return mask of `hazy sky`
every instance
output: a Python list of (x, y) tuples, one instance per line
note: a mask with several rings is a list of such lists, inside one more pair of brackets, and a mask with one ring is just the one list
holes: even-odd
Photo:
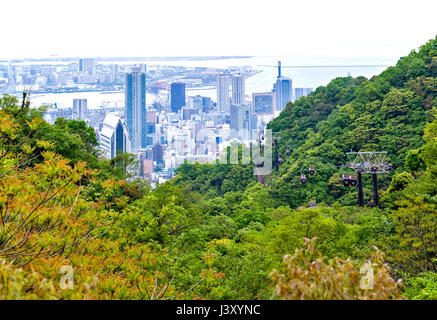
[(437, 35), (437, 0), (367, 0), (363, 1), (347, 0), (200, 0), (103, 0), (76, 0), (72, 1), (58, 0), (8, 0), (0, 2), (1, 32), (0, 59), (31, 57), (47, 57), (54, 54), (70, 57), (83, 56), (144, 56), (229, 55), (313, 55), (344, 57), (364, 57), (368, 56), (395, 57), (404, 55)]

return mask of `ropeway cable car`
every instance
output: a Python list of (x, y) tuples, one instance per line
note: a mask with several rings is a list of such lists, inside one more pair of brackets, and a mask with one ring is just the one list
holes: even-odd
[(311, 167), (309, 169), (309, 173), (312, 177), (315, 173), (315, 169)]
[(342, 177), (342, 182), (343, 186), (349, 186), (351, 182), (350, 177), (349, 175), (344, 174)]
[(307, 180), (307, 179), (306, 175), (302, 175), (300, 181), (301, 179), (301, 184), (306, 184)]
[(350, 185), (353, 186), (353, 187), (357, 185), (357, 178), (354, 176), (350, 176)]

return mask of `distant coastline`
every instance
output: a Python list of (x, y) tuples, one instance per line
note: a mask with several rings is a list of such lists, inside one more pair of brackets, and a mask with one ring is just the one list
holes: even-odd
[[(173, 56), (175, 57), (169, 56), (171, 57), (89, 57), (98, 61), (142, 61), (140, 60), (149, 61), (193, 61), (214, 60), (241, 59), (252, 58), (255, 56)], [(76, 62), (84, 57), (48, 57), (46, 58), (34, 58), (12, 59), (0, 59), (0, 63), (12, 63), (35, 62)]]

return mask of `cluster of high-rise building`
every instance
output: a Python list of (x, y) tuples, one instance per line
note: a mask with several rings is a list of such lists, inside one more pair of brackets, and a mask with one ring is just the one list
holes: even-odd
[(81, 59), (75, 62), (66, 61), (62, 64), (52, 64), (46, 63), (28, 64), (20, 63), (14, 64), (10, 63), (6, 66), (0, 64), (0, 91), (11, 93), (18, 93), (24, 91), (31, 91), (35, 93), (71, 92), (96, 90), (119, 90), (123, 84), (123, 72), (119, 65), (97, 64), (95, 59)]
[(298, 100), (301, 96), (306, 96), (314, 90), (313, 88), (295, 88), (293, 91), (293, 82), (291, 78), (282, 75), (282, 66), (280, 61), (278, 61), (278, 65), (277, 67), (278, 73), (276, 81), (273, 86), (273, 90), (270, 92), (252, 93), (252, 103), (254, 112), (258, 114), (267, 114), (276, 113), (284, 110), (288, 102)]
[(252, 140), (253, 131), (257, 130), (256, 123), (256, 117), (250, 105), (246, 104), (245, 83), (245, 75), (240, 72), (231, 74), (227, 71), (217, 74), (217, 111), (221, 112), (224, 114), (229, 114), (230, 135), (229, 139), (237, 139), (241, 141), (247, 141)]

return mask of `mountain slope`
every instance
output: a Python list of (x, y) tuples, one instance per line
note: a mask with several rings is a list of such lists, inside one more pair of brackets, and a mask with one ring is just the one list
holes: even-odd
[[(356, 200), (350, 193), (354, 190), (341, 188), (340, 183), (341, 171), (334, 167), (345, 163), (345, 151), (387, 151), (394, 169), (390, 176), (380, 178), (382, 185), (387, 186), (393, 173), (402, 170), (407, 151), (418, 148), (424, 144), (422, 137), (425, 124), (433, 119), (437, 102), (437, 37), (416, 51), (412, 51), (407, 57), (401, 58), (396, 65), (369, 80), (361, 77), (355, 79), (350, 77), (333, 79), (326, 87), (320, 87), (308, 96), (300, 99), (294, 103), (289, 103), (280, 116), (269, 123), (268, 127), (282, 137), (280, 141), (280, 153), (285, 154), (285, 149), (291, 149), (292, 153), (280, 170), (275, 180), (275, 198), (281, 203), (287, 203), (294, 207), (302, 204), (306, 201), (313, 200), (331, 203), (338, 200), (344, 204), (353, 204)], [(317, 174), (304, 186), (300, 185), (299, 176), (311, 167), (316, 167)], [(370, 189), (366, 188), (366, 197), (370, 197)]]

